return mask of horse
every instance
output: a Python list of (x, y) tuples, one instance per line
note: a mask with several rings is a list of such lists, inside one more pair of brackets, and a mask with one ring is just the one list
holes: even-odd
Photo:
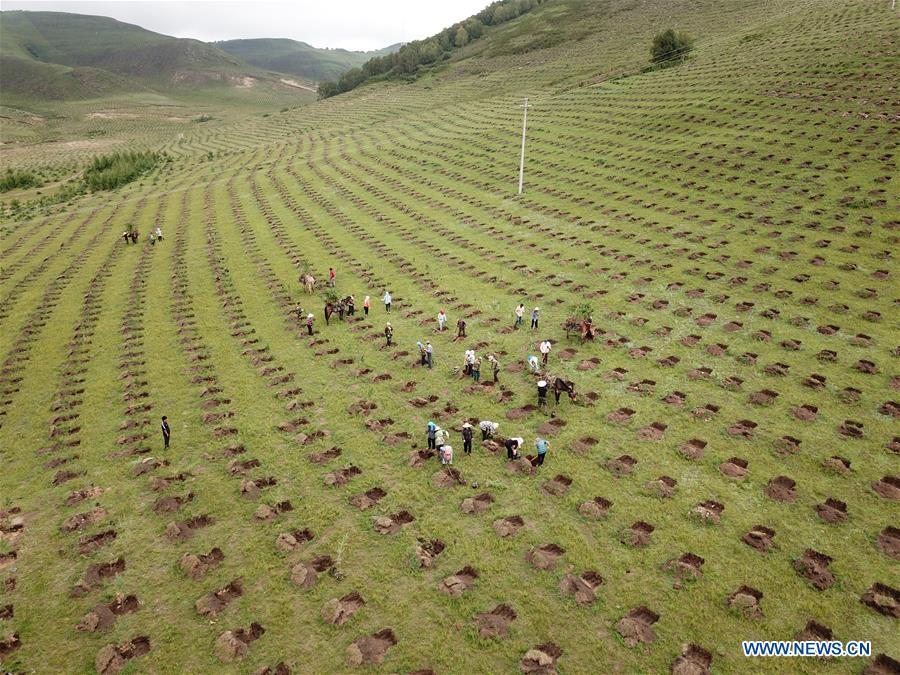
[(315, 286), (315, 281), (314, 277), (310, 274), (304, 274), (299, 277), (299, 281), (304, 287), (306, 294), (312, 294), (314, 290)]
[(595, 337), (594, 328), (592, 322), (588, 320), (579, 319), (574, 317), (568, 317), (563, 325), (568, 340), (571, 336), (571, 332), (577, 332), (583, 342), (587, 340), (593, 340)]
[(561, 395), (563, 392), (567, 393), (572, 403), (577, 402), (577, 395), (575, 391), (575, 384), (571, 381), (566, 381), (559, 377), (555, 377), (552, 386), (556, 404), (559, 404)]
[(335, 310), (334, 304), (331, 302), (326, 302), (324, 309), (324, 314), (326, 322), (326, 325), (329, 325), (330, 316), (331, 317)]

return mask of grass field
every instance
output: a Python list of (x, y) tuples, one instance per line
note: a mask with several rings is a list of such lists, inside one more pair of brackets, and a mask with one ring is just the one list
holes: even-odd
[[(531, 669), (541, 648), (546, 673), (841, 672), (897, 672), (899, 477), (897, 255), (898, 18), (885, 2), (558, 0), (499, 28), (412, 83), (378, 83), (320, 103), (265, 114), (240, 108), (107, 120), (109, 148), (163, 150), (173, 161), (121, 189), (4, 218), (0, 258), (2, 369), (0, 376), (0, 663), (9, 672), (275, 672), (281, 662), (296, 673), (376, 672), (501, 673)], [(52, 132), (5, 145), (3, 163), (61, 181), (96, 155), (86, 106)], [(872, 641), (871, 658), (745, 660), (740, 641), (801, 636)], [(497, 420), (500, 436), (551, 440), (547, 462), (532, 473), (479, 443), (464, 457), (458, 427), (469, 418)], [(554, 341), (548, 372), (574, 381), (580, 398), (534, 412), (535, 384), (524, 363), (544, 337)], [(321, 297), (304, 295), (297, 277), (307, 268), (321, 281), (337, 270), (337, 291), (356, 297), (358, 316), (324, 325)], [(678, 67), (642, 73), (654, 33), (671, 25), (697, 38), (692, 57)], [(451, 430), (458, 482), (433, 459), (418, 460), (429, 418)], [(467, 347), (501, 358), (500, 383), (478, 386), (455, 373)], [(583, 302), (593, 309), (597, 340), (567, 339), (561, 323)], [(531, 101), (524, 195), (516, 196), (522, 102)], [(540, 330), (511, 330), (517, 303), (541, 309)], [(440, 309), (468, 320), (468, 339), (436, 331)], [(456, 598), (447, 579), (468, 566), (478, 573)], [(435, 369), (418, 367), (415, 342), (434, 343)], [(316, 315), (313, 339), (291, 312), (298, 303)], [(164, 452), (158, 423), (166, 414), (172, 427), (172, 448)], [(132, 222), (143, 234), (138, 245), (126, 245), (120, 234)], [(395, 345), (384, 346), (385, 321), (393, 323)], [(159, 225), (165, 239), (152, 247), (145, 239)], [(395, 301), (389, 316), (380, 301), (386, 287)], [(373, 300), (368, 318), (359, 315), (365, 294)]]

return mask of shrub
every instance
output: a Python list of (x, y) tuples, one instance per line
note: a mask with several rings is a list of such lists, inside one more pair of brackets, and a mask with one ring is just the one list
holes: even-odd
[(651, 63), (673, 65), (684, 60), (693, 47), (693, 39), (686, 34), (678, 32), (672, 29), (667, 29), (654, 37), (651, 49)]
[(86, 168), (83, 179), (85, 185), (93, 191), (106, 190), (111, 190), (132, 181), (153, 168), (163, 159), (163, 155), (153, 152), (118, 152), (113, 154), (97, 157)]
[(39, 180), (32, 172), (15, 170), (9, 167), (0, 180), (0, 193), (20, 188), (25, 188), (42, 185)]

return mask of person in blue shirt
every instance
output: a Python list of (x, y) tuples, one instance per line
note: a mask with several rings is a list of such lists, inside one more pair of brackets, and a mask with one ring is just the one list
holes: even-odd
[(427, 366), (429, 369), (433, 369), (433, 348), (429, 340), (426, 343), (425, 350)]
[(383, 297), (383, 301), (385, 306), (386, 312), (390, 313), (392, 301), (392, 297), (388, 290), (385, 290)]
[(537, 450), (537, 466), (541, 466), (544, 462), (545, 457), (549, 449), (549, 442), (542, 438), (538, 438), (535, 443), (535, 446)]
[(426, 428), (427, 434), (428, 449), (436, 449), (436, 443), (435, 438), (438, 427), (433, 421), (429, 421)]
[(531, 329), (533, 330), (538, 328), (539, 322), (539, 308), (535, 307), (532, 311), (531, 316)]

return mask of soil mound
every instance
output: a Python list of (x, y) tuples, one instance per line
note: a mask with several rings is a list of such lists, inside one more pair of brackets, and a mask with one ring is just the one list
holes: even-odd
[(881, 583), (875, 583), (861, 596), (861, 602), (875, 611), (883, 615), (895, 618), (900, 618), (900, 590), (891, 587)]
[(221, 563), (224, 559), (224, 555), (220, 548), (212, 548), (208, 554), (195, 554), (187, 553), (183, 555), (180, 561), (180, 566), (183, 572), (190, 578), (194, 580), (200, 580), (205, 577), (209, 570)]
[(553, 643), (545, 643), (529, 649), (520, 661), (520, 669), (526, 675), (550, 675), (556, 672), (556, 663), (563, 653), (561, 649)]
[(749, 546), (761, 552), (766, 553), (774, 546), (773, 539), (775, 535), (775, 531), (767, 527), (760, 525), (754, 527), (742, 537), (742, 541)]
[(119, 616), (136, 611), (140, 608), (136, 595), (127, 595), (117, 594), (116, 598), (111, 603), (102, 603), (95, 606), (93, 610), (88, 613), (77, 626), (78, 630), (90, 632), (105, 630), (113, 626)]
[(492, 525), (495, 532), (500, 537), (505, 538), (516, 534), (524, 525), (524, 521), (521, 516), (515, 515), (496, 520)]
[(440, 590), (452, 597), (459, 597), (466, 591), (473, 586), (475, 581), (479, 576), (477, 571), (469, 566), (467, 566), (442, 580), (439, 586)]
[(612, 502), (600, 496), (597, 496), (583, 503), (579, 507), (579, 513), (588, 518), (596, 519), (605, 518), (612, 505)]
[(385, 535), (398, 533), (402, 527), (416, 520), (409, 512), (404, 510), (389, 516), (379, 516), (374, 519), (374, 529), (379, 533)]
[(776, 501), (791, 503), (795, 501), (797, 496), (795, 491), (796, 483), (794, 480), (786, 476), (779, 476), (770, 480), (765, 490), (766, 495)]
[(389, 628), (385, 628), (369, 636), (364, 636), (358, 639), (347, 648), (346, 661), (349, 666), (357, 666), (383, 663), (387, 650), (398, 643), (393, 631)]
[(242, 579), (235, 579), (225, 586), (202, 597), (196, 601), (195, 606), (196, 611), (200, 614), (207, 617), (214, 618), (230, 604), (234, 600), (242, 596), (243, 592)]
[(137, 636), (129, 641), (118, 645), (107, 645), (100, 650), (95, 659), (95, 668), (100, 675), (114, 675), (122, 670), (128, 660), (144, 655), (150, 651), (151, 645), (149, 638), (145, 636)]
[(757, 619), (762, 617), (763, 613), (760, 604), (763, 597), (763, 593), (756, 589), (748, 586), (742, 585), (728, 597), (727, 602), (728, 606), (749, 618)]
[(357, 611), (366, 604), (362, 597), (358, 592), (352, 592), (342, 597), (329, 600), (323, 607), (321, 613), (324, 620), (328, 623), (334, 625), (343, 625), (349, 621)]
[(334, 561), (330, 556), (322, 555), (315, 558), (310, 561), (298, 563), (291, 568), (291, 581), (302, 588), (310, 588), (316, 584), (319, 574), (328, 570), (334, 567)]
[(475, 616), (475, 622), (481, 637), (485, 639), (489, 639), (506, 637), (509, 632), (509, 626), (518, 616), (511, 606), (505, 603), (501, 603), (489, 612), (481, 613)]
[(371, 508), (387, 495), (386, 491), (378, 486), (370, 489), (363, 493), (357, 494), (353, 496), (349, 499), (350, 504), (361, 510), (365, 510)]
[(710, 672), (710, 666), (712, 659), (712, 654), (708, 651), (697, 645), (693, 644), (688, 644), (683, 647), (682, 654), (674, 659), (671, 665), (670, 670), (672, 675), (708, 675)]
[(616, 630), (628, 646), (634, 646), (640, 643), (652, 643), (657, 639), (651, 626), (658, 621), (659, 615), (643, 606), (630, 610), (616, 625)]
[(834, 575), (827, 567), (833, 561), (829, 556), (807, 548), (803, 555), (794, 561), (794, 567), (798, 574), (803, 577), (817, 590), (825, 590), (834, 584), (836, 580)]
[(494, 501), (493, 495), (485, 492), (473, 497), (466, 498), (461, 503), (460, 507), (462, 512), (468, 514), (478, 514), (487, 510)]
[(565, 549), (553, 543), (548, 543), (531, 548), (526, 555), (526, 560), (535, 567), (542, 570), (550, 570), (554, 569), (559, 558), (565, 554)]
[(440, 539), (427, 540), (419, 539), (415, 549), (415, 554), (420, 563), (420, 567), (427, 568), (432, 566), (436, 557), (443, 552), (446, 546)]
[(224, 662), (232, 662), (243, 658), (249, 649), (249, 645), (258, 639), (265, 633), (265, 629), (258, 623), (254, 622), (246, 629), (242, 628), (226, 631), (218, 637), (214, 650), (217, 657)]
[(559, 589), (563, 594), (572, 595), (579, 604), (591, 604), (597, 599), (596, 592), (599, 587), (605, 580), (596, 572), (588, 570), (584, 572), (579, 576), (571, 574), (566, 574), (560, 582)]

